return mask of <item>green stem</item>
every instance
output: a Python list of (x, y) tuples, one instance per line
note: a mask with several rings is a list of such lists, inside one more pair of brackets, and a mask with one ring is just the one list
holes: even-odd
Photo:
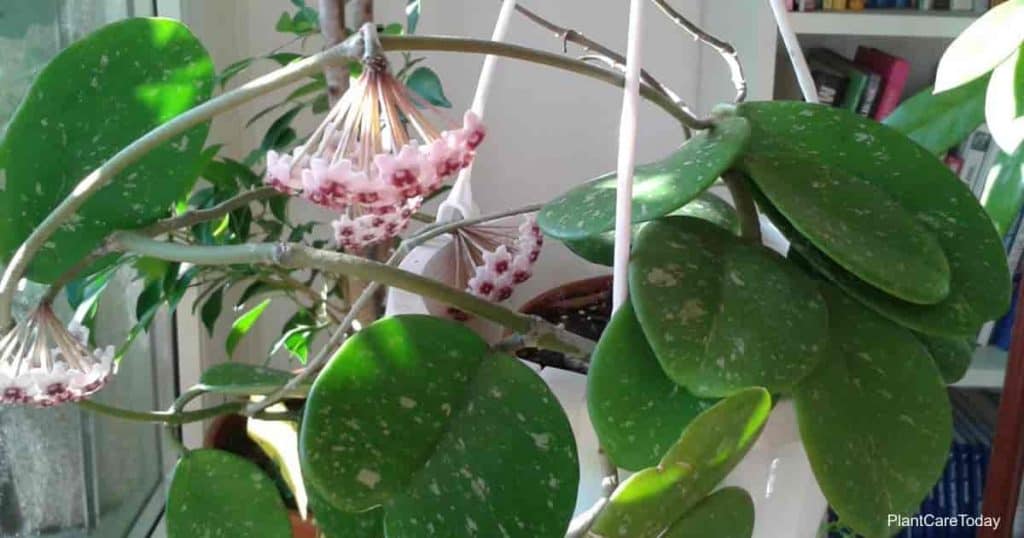
[(200, 209), (187, 212), (175, 217), (159, 221), (138, 231), (143, 234), (154, 236), (213, 220), (221, 217), (236, 210), (247, 206), (253, 202), (285, 195), (270, 187), (263, 187), (244, 192), (213, 207), (205, 209)]
[(88, 411), (130, 421), (154, 423), (169, 425), (180, 425), (204, 420), (222, 415), (240, 412), (245, 407), (243, 402), (228, 403), (194, 411), (136, 411), (105, 405), (92, 400), (83, 400), (76, 403), (80, 407)]
[(739, 218), (742, 237), (758, 242), (761, 242), (761, 230), (757, 210), (749, 187), (746, 182), (746, 178), (736, 172), (730, 171), (723, 174), (722, 178), (730, 192)]
[[(378, 37), (385, 51), (441, 51), (479, 53), (517, 59), (568, 71), (618, 86), (624, 86), (625, 80), (623, 75), (566, 56), (506, 43), (472, 39), (428, 36), (390, 36), (382, 35)], [(667, 95), (647, 85), (641, 87), (642, 96), (659, 107), (678, 120), (683, 125), (696, 130), (703, 130), (710, 127), (710, 123), (695, 116), (682, 108)]]
[(508, 328), (551, 350), (577, 355), (589, 354), (594, 343), (540, 319), (522, 314), (423, 276), (405, 271), (383, 263), (342, 253), (316, 249), (302, 245), (289, 243), (271, 244), (266, 243), (222, 246), (193, 246), (161, 242), (132, 232), (118, 232), (111, 237), (111, 244), (115, 248), (165, 260), (208, 265), (264, 264), (288, 269), (311, 268), (335, 274), (340, 274), (402, 289), (455, 307)]

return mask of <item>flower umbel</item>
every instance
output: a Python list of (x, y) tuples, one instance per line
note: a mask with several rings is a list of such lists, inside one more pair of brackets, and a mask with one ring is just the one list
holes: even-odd
[(77, 401), (100, 390), (115, 372), (113, 346), (93, 350), (88, 347), (88, 329), (74, 323), (66, 329), (47, 304), (41, 304), (33, 314), (18, 324), (0, 340), (0, 404), (14, 404), (47, 407), (71, 401)]
[(412, 214), (418, 210), (424, 198), (437, 191), (443, 183), (472, 162), (476, 149), (485, 137), (485, 129), (473, 112), (466, 112), (461, 126), (456, 125), (437, 109), (413, 93), (391, 74), (386, 61), (378, 56), (366, 61), (363, 73), (330, 111), (308, 140), (290, 156), (268, 151), (266, 183), (285, 193), (298, 194), (315, 203), (338, 211), (342, 215), (333, 223), (339, 245), (347, 249), (358, 249), (393, 237), (406, 227)]
[[(465, 227), (453, 232), (455, 280), (456, 287), (465, 287), (466, 291), (493, 302), (501, 302), (511, 297), (515, 287), (529, 279), (533, 273), (533, 267), (539, 256), (543, 245), (543, 236), (534, 215), (526, 215), (518, 227), (513, 224), (491, 223)], [(468, 315), (456, 309), (448, 309), (449, 314), (453, 317), (462, 320), (468, 319)]]

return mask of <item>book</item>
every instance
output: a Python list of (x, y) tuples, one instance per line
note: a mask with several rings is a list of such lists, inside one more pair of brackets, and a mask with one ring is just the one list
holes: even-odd
[(973, 0), (951, 0), (950, 9), (956, 11), (969, 11), (973, 10), (974, 6)]
[(982, 170), (989, 153), (995, 145), (988, 127), (983, 124), (971, 133), (961, 145), (958, 152), (964, 162), (960, 177), (970, 188), (973, 194), (979, 199), (984, 189), (984, 184), (987, 179), (987, 170)]
[(848, 9), (853, 10), (865, 10), (865, 0), (848, 0), (847, 5)]
[(819, 103), (830, 106), (838, 106), (842, 99), (847, 85), (847, 78), (840, 72), (827, 65), (812, 60), (808, 58), (809, 67), (817, 90)]
[(808, 60), (812, 67), (812, 72), (816, 69), (820, 71), (830, 71), (845, 78), (846, 84), (842, 94), (833, 105), (842, 108), (856, 112), (869, 82), (869, 76), (866, 70), (862, 68), (831, 50), (818, 48), (810, 50)]
[(882, 120), (892, 113), (899, 104), (909, 76), (909, 64), (906, 60), (886, 53), (876, 48), (862, 46), (857, 49), (854, 62), (880, 75), (883, 81), (873, 116), (876, 120)]
[(857, 111), (860, 115), (867, 117), (872, 117), (882, 88), (883, 80), (881, 76), (873, 71), (865, 69), (864, 70), (868, 77), (868, 82), (860, 101)]

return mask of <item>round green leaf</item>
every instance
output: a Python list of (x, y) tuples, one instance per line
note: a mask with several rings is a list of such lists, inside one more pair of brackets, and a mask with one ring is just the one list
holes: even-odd
[(940, 60), (936, 76), (936, 91), (942, 92), (960, 86), (989, 72), (1016, 50), (1024, 39), (1024, 0), (1009, 0), (1004, 3), (991, 9), (960, 34), (948, 48)]
[(383, 517), (383, 509), (377, 508), (366, 512), (351, 514), (337, 509), (312, 492), (309, 492), (309, 503), (316, 525), (321, 532), (324, 538), (384, 538)]
[(292, 379), (293, 375), (289, 372), (243, 363), (228, 362), (215, 365), (204, 371), (200, 378), (200, 387), (210, 392), (247, 396), (253, 394), (265, 394), (275, 391)]
[(635, 474), (621, 484), (595, 522), (592, 531), (595, 535), (610, 538), (651, 538), (658, 537), (687, 513), (715, 487), (743, 457), (758, 437), (771, 410), (771, 396), (762, 388), (747, 388), (715, 405), (694, 419), (662, 459), (657, 467), (649, 467)]
[(687, 217), (669, 217), (648, 224), (639, 235), (629, 273), (630, 292), (639, 321), (666, 375), (698, 397), (721, 397), (748, 386), (763, 386), (773, 392), (785, 392), (813, 369), (821, 357), (827, 330), (825, 307), (812, 282), (797, 269), (766, 247), (739, 239), (711, 223)]
[[(10, 123), (4, 141), (6, 185), (0, 187), (0, 252), (5, 260), (79, 182), (109, 158), (147, 132), (208, 98), (213, 84), (213, 63), (204, 48), (183, 24), (170, 19), (133, 18), (105, 26), (62, 51), (41, 71)], [(155, 148), (133, 165), (120, 172), (114, 181), (82, 206), (75, 218), (61, 228), (32, 262), (27, 276), (35, 281), (50, 282), (97, 247), (111, 231), (143, 226), (165, 215), (173, 203), (189, 191), (198, 175), (201, 151), (209, 126), (205, 123)]]
[(817, 371), (799, 384), (794, 395), (800, 432), (817, 482), (842, 522), (865, 536), (890, 536), (896, 529), (887, 527), (888, 514), (914, 514), (943, 471), (947, 459), (952, 432), (950, 403), (940, 374), (925, 348), (911, 333), (858, 304), (833, 287), (823, 284), (823, 292), (829, 307), (830, 336), (828, 358)]
[(349, 339), (315, 382), (305, 409), (300, 445), (307, 487), (336, 508), (353, 513), (383, 505), (387, 535), (414, 536), (426, 528), (438, 536), (502, 536), (502, 528), (514, 536), (561, 537), (574, 507), (578, 470), (574, 439), (565, 415), (546, 385), (531, 369), (510, 357), (489, 355), (488, 345), (470, 330), (454, 322), (426, 316), (401, 316), (380, 320)]
[(666, 376), (645, 337), (630, 302), (619, 307), (604, 331), (592, 355), (587, 380), (587, 399), (589, 414), (602, 448), (617, 466), (634, 471), (657, 464), (668, 448), (677, 441), (681, 432), (695, 417), (715, 403), (711, 400), (697, 398)]
[[(672, 215), (689, 216), (709, 221), (739, 235), (739, 223), (735, 210), (726, 202), (719, 197), (706, 191), (701, 193), (698, 197), (681, 208), (673, 212)], [(594, 236), (576, 240), (568, 240), (562, 241), (571, 251), (590, 262), (608, 266), (613, 265), (614, 251), (614, 229)], [(633, 224), (633, 240), (645, 223)]]
[[(751, 129), (745, 119), (730, 117), (720, 121), (710, 130), (701, 132), (685, 143), (680, 149), (664, 160), (639, 166), (635, 169), (632, 219), (634, 223), (644, 222), (667, 215), (694, 199), (714, 182), (734, 162), (747, 146)], [(538, 223), (546, 234), (561, 240), (571, 240), (589, 237), (614, 229), (617, 175), (613, 172), (578, 186), (547, 204), (538, 214)]]
[(965, 376), (973, 359), (974, 346), (968, 340), (961, 338), (944, 338), (916, 333), (917, 338), (925, 345), (941, 374), (946, 384), (954, 384)]
[(982, 201), (986, 210), (996, 225), (998, 233), (1003, 236), (1009, 233), (1014, 221), (1024, 206), (1024, 144), (1017, 151), (1012, 154), (1000, 153), (989, 173), (987, 182), (988, 186)]
[[(933, 334), (968, 335), (985, 322), (1000, 316), (1009, 308), (1010, 278), (1001, 238), (996, 233), (990, 219), (967, 188), (942, 162), (895, 130), (849, 112), (823, 106), (794, 102), (759, 102), (740, 105), (740, 113), (751, 120), (753, 131), (750, 152), (756, 154), (790, 154), (816, 160), (873, 184), (884, 191), (935, 235), (943, 249), (951, 271), (950, 292), (946, 299), (932, 306), (917, 305), (896, 299), (849, 275), (840, 285), (880, 311), (922, 332)], [(826, 271), (826, 275), (837, 281), (836, 271)]]
[(256, 465), (240, 457), (224, 451), (204, 449), (187, 453), (175, 466), (167, 498), (166, 518), (168, 538), (191, 538), (203, 536), (259, 536), (269, 538), (291, 538), (292, 531), (285, 507), (272, 480)]
[(669, 528), (662, 538), (749, 538), (753, 535), (755, 513), (753, 501), (745, 490), (735, 487), (728, 487), (717, 491), (700, 502), (688, 513)]
[(1024, 95), (1024, 44), (1020, 49), (997, 67), (993, 73), (988, 88), (985, 109), (985, 117), (994, 139), (1005, 153), (1013, 153), (1024, 146)]
[(901, 103), (883, 122), (908, 137), (936, 155), (942, 155), (948, 150), (960, 144), (985, 120), (985, 98), (989, 77), (982, 77), (961, 87), (941, 93), (934, 93), (934, 87), (928, 87)]
[(914, 303), (935, 304), (949, 294), (950, 272), (945, 256), (936, 238), (883, 190), (839, 169), (791, 155), (758, 154), (745, 157), (743, 166), (758, 188), (800, 234), (848, 271), (892, 295)]

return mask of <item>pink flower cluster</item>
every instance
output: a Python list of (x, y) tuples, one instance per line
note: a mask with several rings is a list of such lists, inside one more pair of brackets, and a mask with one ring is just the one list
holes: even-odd
[(359, 249), (395, 236), (407, 226), (411, 214), (418, 210), (424, 198), (438, 191), (442, 183), (469, 165), (487, 132), (474, 112), (466, 112), (461, 126), (439, 131), (427, 117), (427, 112), (441, 115), (392, 77), (385, 67), (368, 65), (363, 75), (339, 101), (307, 142), (290, 155), (268, 152), (265, 183), (286, 194), (297, 195), (343, 214), (333, 223), (339, 246), (348, 249)]
[(115, 352), (113, 346), (94, 350), (88, 348), (88, 330), (74, 323), (66, 330), (47, 307), (43, 306), (31, 318), (8, 333), (0, 343), (3, 354), (0, 364), (0, 404), (48, 407), (67, 402), (78, 401), (102, 389), (116, 370), (113, 360)]
[(543, 243), (543, 236), (533, 216), (526, 218), (519, 228), (519, 234), (511, 248), (501, 244), (496, 250), (483, 254), (483, 264), (476, 267), (474, 276), (468, 282), (467, 291), (494, 302), (504, 301), (511, 296), (516, 286), (528, 280), (532, 275), (532, 269), (540, 254)]

